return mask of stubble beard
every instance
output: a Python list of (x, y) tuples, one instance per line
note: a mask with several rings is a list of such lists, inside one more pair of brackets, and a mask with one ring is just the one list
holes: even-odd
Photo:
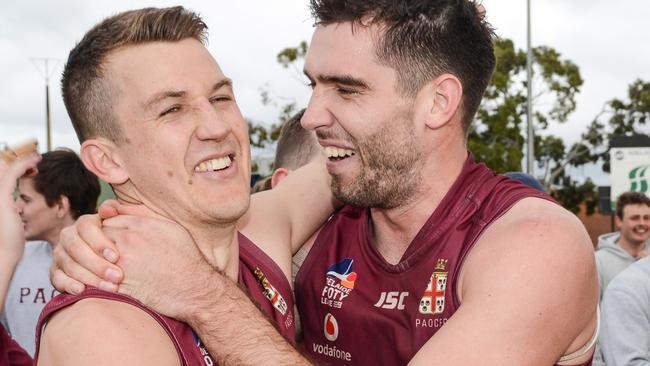
[(404, 112), (384, 125), (382, 129), (361, 141), (357, 141), (357, 150), (361, 167), (359, 173), (349, 182), (344, 182), (341, 176), (333, 175), (331, 186), (334, 196), (341, 202), (356, 207), (387, 209), (391, 209), (406, 205), (414, 200), (417, 193), (418, 185), (421, 179), (421, 153), (416, 144), (415, 132), (412, 126), (410, 117), (411, 113)]

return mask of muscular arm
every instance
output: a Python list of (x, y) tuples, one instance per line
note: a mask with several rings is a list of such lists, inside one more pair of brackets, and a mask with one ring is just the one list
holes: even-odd
[(291, 263), (291, 257), (329, 217), (339, 203), (333, 197), (329, 186), (330, 178), (326, 171), (324, 162), (320, 158), (300, 168), (290, 174), (272, 190), (261, 192), (251, 196), (251, 205), (246, 215), (239, 220), (238, 226), (239, 230), (255, 243), (281, 267), (290, 279)]
[(43, 366), (66, 365), (162, 365), (176, 366), (181, 364), (174, 345), (165, 331), (153, 318), (143, 311), (133, 306), (119, 302), (100, 299), (85, 299), (56, 313), (44, 328), (40, 346), (38, 364)]
[(218, 363), (228, 365), (312, 365), (309, 361), (280, 335), (272, 324), (271, 320), (265, 317), (235, 283), (215, 272), (201, 271), (200, 277), (205, 285), (205, 292), (198, 294), (187, 302), (188, 306), (183, 313), (188, 317), (183, 319), (194, 329)]
[(571, 214), (548, 202), (537, 199), (527, 199), (522, 201), (486, 230), (466, 259), (458, 287), (461, 304), (458, 310), (440, 330), (423, 347), (411, 361), (410, 365), (446, 364), (451, 365), (553, 365), (565, 354), (578, 350), (587, 343), (595, 330), (595, 321), (598, 292), (596, 272), (590, 241), (578, 220)]

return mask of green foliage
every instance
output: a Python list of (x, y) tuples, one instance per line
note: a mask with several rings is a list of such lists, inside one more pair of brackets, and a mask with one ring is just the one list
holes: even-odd
[[(599, 164), (605, 171), (609, 171), (608, 147), (611, 136), (641, 131), (650, 117), (650, 84), (639, 79), (630, 85), (627, 100), (613, 99), (609, 101), (581, 136), (581, 140), (568, 147), (563, 139), (546, 132), (550, 123), (565, 123), (576, 108), (576, 98), (584, 82), (578, 66), (551, 47), (540, 46), (533, 49), (533, 124), (536, 138), (534, 147), (538, 177), (547, 190), (569, 210), (577, 213), (581, 203), (586, 203), (588, 214), (592, 214), (598, 202), (596, 188), (591, 180), (579, 182), (566, 172), (568, 167), (578, 167), (593, 163)], [(521, 171), (524, 156), (526, 111), (527, 105), (526, 52), (515, 48), (514, 43), (508, 39), (500, 39), (495, 42), (496, 67), (469, 134), (468, 147), (477, 161), (483, 161), (496, 172)], [(252, 141), (265, 146), (276, 141), (280, 126), (295, 112), (295, 104), (274, 96), (267, 90), (261, 90), (263, 103), (281, 107), (279, 122), (262, 132), (263, 127), (251, 125)], [(296, 74), (300, 74), (296, 63), (304, 58), (308, 48), (307, 43), (303, 41), (296, 47), (285, 48), (277, 56), (277, 60), (284, 68), (291, 69)]]
[(285, 68), (287, 68), (294, 64), (297, 60), (302, 59), (305, 57), (308, 47), (307, 41), (303, 41), (296, 47), (288, 47), (279, 52), (276, 58), (279, 64), (280, 64)]
[(596, 116), (583, 135), (583, 142), (590, 152), (585, 153), (585, 158), (593, 162), (601, 163), (605, 172), (609, 172), (609, 155), (608, 150), (609, 142), (614, 136), (621, 135), (627, 135), (637, 133), (647, 133), (648, 129), (647, 124), (650, 118), (650, 83), (637, 78), (628, 88), (627, 100), (623, 100), (616, 98), (609, 101), (605, 104), (601, 112)]
[[(516, 171), (521, 170), (525, 140), (522, 133), (525, 128), (525, 122), (527, 98), (526, 63), (526, 53), (522, 50), (516, 50), (512, 41), (508, 39), (500, 39), (495, 42), (496, 67), (494, 73), (476, 117), (473, 128), (469, 132), (469, 148), (477, 160), (484, 162), (497, 172)], [(533, 49), (534, 60), (533, 69), (536, 94), (533, 103), (542, 99), (547, 107), (543, 109), (536, 108), (533, 119), (536, 132), (546, 129), (551, 121), (563, 123), (576, 108), (575, 98), (583, 82), (578, 67), (569, 60), (563, 60), (558, 52), (549, 47), (541, 46)], [(553, 136), (539, 136), (535, 144), (536, 155), (539, 165), (549, 168), (554, 162), (560, 161), (563, 156), (564, 145), (561, 139)]]

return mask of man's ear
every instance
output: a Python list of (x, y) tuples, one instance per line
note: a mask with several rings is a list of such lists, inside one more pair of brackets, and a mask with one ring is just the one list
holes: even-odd
[(61, 195), (55, 204), (57, 209), (56, 214), (57, 218), (61, 219), (63, 218), (70, 213), (70, 203), (68, 197), (64, 195)]
[(117, 185), (125, 183), (130, 178), (125, 169), (121, 158), (118, 153), (114, 143), (103, 138), (85, 140), (81, 145), (80, 156), (86, 168), (95, 174), (99, 178), (112, 185)]
[(419, 116), (415, 116), (422, 120), (427, 127), (434, 130), (445, 126), (452, 121), (457, 120), (460, 124), (460, 107), (462, 102), (463, 90), (462, 85), (458, 78), (450, 74), (443, 74), (426, 84), (418, 93), (416, 97), (416, 110)]
[(622, 219), (617, 215), (615, 215), (615, 226), (619, 232), (622, 226)]
[(290, 172), (290, 170), (286, 168), (277, 168), (273, 173), (271, 179), (271, 188), (275, 188), (276, 185), (280, 183), (280, 181), (284, 179)]

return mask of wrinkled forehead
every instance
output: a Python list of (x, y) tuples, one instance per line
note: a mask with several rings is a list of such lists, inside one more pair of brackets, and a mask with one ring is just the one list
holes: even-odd
[(346, 22), (317, 26), (314, 32), (311, 43), (306, 56), (304, 71), (312, 80), (325, 79), (331, 76), (349, 76), (366, 81), (371, 87), (386, 83), (393, 85), (396, 80), (396, 69), (377, 60), (376, 41), (383, 31), (379, 25), (364, 25), (356, 23)]
[(121, 96), (126, 96), (126, 102), (130, 104), (142, 104), (157, 93), (174, 90), (182, 90), (192, 94), (199, 94), (212, 87), (217, 82), (226, 78), (218, 64), (203, 44), (191, 38), (176, 42), (153, 42), (142, 44), (125, 46), (111, 52), (106, 59), (104, 64), (105, 76), (111, 87)]

